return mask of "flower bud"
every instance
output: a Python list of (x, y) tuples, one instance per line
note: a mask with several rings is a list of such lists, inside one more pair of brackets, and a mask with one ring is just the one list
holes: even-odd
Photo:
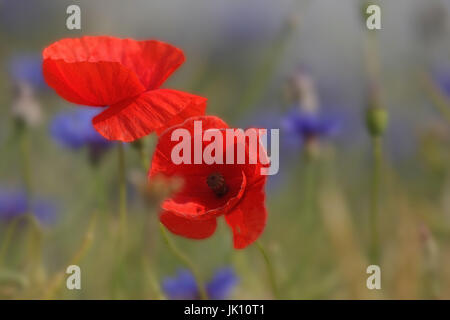
[(369, 107), (366, 112), (366, 122), (367, 128), (369, 132), (372, 137), (378, 137), (383, 135), (388, 123), (388, 114), (384, 107), (374, 106), (376, 107)]
[(369, 2), (371, 1), (362, 1), (361, 5), (360, 3), (361, 20), (363, 22), (364, 26), (366, 25), (366, 21), (368, 17), (367, 9), (372, 3)]

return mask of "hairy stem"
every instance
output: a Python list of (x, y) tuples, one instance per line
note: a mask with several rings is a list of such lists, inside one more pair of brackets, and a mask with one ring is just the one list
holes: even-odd
[(184, 264), (188, 267), (194, 276), (198, 285), (199, 293), (202, 300), (209, 299), (203, 282), (197, 269), (190, 259), (179, 250), (174, 243), (167, 233), (163, 224), (160, 222), (160, 230), (163, 237), (167, 245), (172, 253)]
[[(69, 265), (77, 265), (82, 259), (90, 248), (93, 242), (95, 225), (96, 225), (97, 216), (95, 213), (92, 217), (88, 227), (88, 229), (84, 237), (80, 246), (70, 260)], [(44, 299), (52, 299), (57, 292), (58, 292), (62, 285), (64, 278), (65, 274), (65, 270), (64, 270), (57, 273), (52, 279), (45, 294), (44, 295)]]
[(127, 228), (127, 203), (126, 180), (125, 156), (123, 143), (118, 143), (118, 161), (119, 183), (119, 208), (120, 230), (124, 238)]
[(273, 295), (276, 299), (279, 299), (279, 294), (274, 269), (268, 254), (262, 245), (259, 241), (254, 242), (256, 243), (257, 247), (264, 259), (266, 266)]
[(370, 230), (370, 240), (369, 255), (371, 262), (375, 263), (379, 263), (380, 250), (379, 237), (379, 204), (380, 182), (381, 175), (382, 157), (382, 144), (381, 137), (374, 137), (372, 142), (373, 150), (373, 162), (372, 182), (370, 200), (370, 214), (369, 218)]

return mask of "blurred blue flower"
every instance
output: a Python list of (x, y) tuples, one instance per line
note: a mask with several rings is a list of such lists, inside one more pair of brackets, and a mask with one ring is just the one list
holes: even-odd
[(449, 97), (450, 97), (450, 67), (441, 67), (440, 69), (434, 72), (433, 71), (433, 76), (437, 84), (444, 93)]
[(57, 217), (58, 208), (56, 204), (48, 199), (39, 198), (34, 201), (31, 207), (31, 210), (38, 221), (43, 225), (52, 225), (56, 222), (58, 215)]
[(162, 289), (169, 299), (185, 299), (187, 300), (198, 299), (199, 295), (198, 288), (195, 279), (193, 275), (190, 271), (186, 270), (178, 270), (176, 277), (168, 277), (163, 280), (162, 285)]
[[(320, 111), (304, 111), (297, 104), (289, 110), (284, 112), (268, 109), (262, 110), (258, 108), (258, 113), (253, 113), (238, 122), (238, 127), (248, 128), (253, 127), (271, 129), (279, 129), (279, 170), (277, 174), (269, 176), (266, 189), (267, 193), (278, 192), (282, 192), (282, 184), (292, 176), (292, 168), (299, 163), (302, 151), (306, 143), (333, 137), (338, 134), (341, 135), (341, 126), (345, 119), (348, 123), (348, 117), (345, 113), (343, 108), (329, 104)], [(268, 150), (270, 150), (270, 134), (268, 140)]]
[(218, 300), (222, 300), (227, 298), (230, 296), (231, 292), (238, 282), (238, 278), (234, 271), (231, 267), (225, 267), (217, 270), (212, 279), (206, 284), (206, 288), (208, 295), (210, 299)]
[[(179, 270), (175, 277), (166, 277), (162, 283), (162, 289), (169, 299), (183, 299), (188, 300), (199, 299), (199, 291), (194, 277), (190, 271), (186, 270)], [(238, 282), (238, 278), (232, 268), (228, 267), (218, 269), (210, 281), (206, 284), (206, 288), (208, 296), (211, 299), (219, 300), (228, 298), (232, 290)]]
[(96, 155), (100, 155), (110, 147), (113, 143), (102, 136), (93, 128), (92, 122), (92, 118), (97, 115), (99, 110), (92, 108), (81, 108), (81, 109), (59, 112), (53, 119), (50, 126), (50, 132), (52, 137), (62, 146), (73, 150), (77, 150), (85, 146), (86, 146)]
[(22, 191), (14, 191), (1, 188), (0, 191), (0, 220), (9, 220), (19, 216), (27, 212), (28, 206), (26, 193)]
[(17, 218), (31, 212), (35, 215), (36, 219), (43, 225), (51, 225), (56, 221), (57, 215), (57, 206), (51, 201), (47, 199), (39, 198), (36, 199), (30, 203), (27, 196), (26, 192), (22, 190), (13, 190), (0, 187), (0, 220), (7, 222), (15, 218)]
[(40, 54), (30, 53), (23, 53), (12, 56), (9, 62), (8, 68), (9, 74), (12, 80), (16, 84), (26, 84), (37, 90), (40, 90), (48, 88), (43, 76), (42, 69), (42, 58)]
[(293, 109), (286, 113), (281, 122), (281, 131), (282, 129), (284, 134), (286, 143), (301, 147), (305, 143), (309, 141), (334, 136), (340, 131), (340, 121), (336, 116), (322, 114), (314, 111), (304, 111), (296, 106)]

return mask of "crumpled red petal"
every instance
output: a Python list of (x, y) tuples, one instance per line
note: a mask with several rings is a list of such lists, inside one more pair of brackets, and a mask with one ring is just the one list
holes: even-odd
[(110, 106), (93, 120), (94, 126), (106, 139), (129, 142), (155, 131), (159, 133), (169, 127), (182, 122), (188, 117), (204, 114), (207, 99), (174, 90), (158, 89), (162, 84), (185, 60), (183, 51), (171, 45), (157, 40), (139, 41), (131, 39), (123, 39), (107, 36), (86, 36), (81, 38), (63, 39), (52, 44), (43, 50), (43, 73), (48, 84), (64, 99), (77, 104), (93, 106)]
[[(205, 220), (221, 215), (230, 211), (239, 201), (243, 196), (246, 186), (246, 178), (242, 170), (238, 176), (234, 173), (225, 174), (225, 178), (229, 190), (227, 195), (219, 199), (206, 184), (207, 176), (211, 173), (220, 171), (210, 168), (205, 172), (189, 174), (184, 176), (185, 183), (181, 190), (170, 198), (166, 199), (161, 206), (164, 209), (172, 212), (177, 215), (188, 219)], [(225, 166), (231, 169), (231, 165)], [(222, 167), (221, 173), (225, 173)]]
[(107, 106), (137, 95), (145, 91), (144, 87), (133, 72), (127, 69), (117, 62), (98, 62), (94, 63), (86, 62), (79, 62), (67, 63), (62, 60), (58, 60), (46, 59), (43, 64), (43, 71), (47, 84), (54, 89), (62, 97), (68, 101), (76, 104), (92, 106)]
[(217, 224), (216, 219), (214, 218), (207, 220), (196, 220), (186, 219), (179, 216), (169, 211), (163, 211), (160, 215), (160, 220), (172, 233), (189, 238), (194, 239), (204, 239), (210, 237), (215, 231)]
[(267, 218), (267, 212), (264, 204), (265, 198), (264, 187), (265, 179), (261, 179), (246, 191), (242, 199), (232, 212), (226, 215), (225, 216), (226, 221), (233, 231), (233, 236), (234, 248), (238, 249), (242, 249), (253, 243), (262, 233), (265, 227)]
[(162, 131), (172, 124), (182, 120), (184, 115), (197, 115), (204, 114), (206, 107), (206, 98), (175, 90), (167, 89), (159, 89), (148, 91), (134, 98), (128, 99), (111, 106), (94, 118), (93, 123), (95, 129), (107, 139), (128, 142), (138, 139), (156, 130)]
[[(169, 44), (155, 40), (139, 41), (131, 39), (124, 39), (108, 36), (86, 36), (79, 38), (68, 38), (57, 41), (46, 48), (43, 53), (44, 62), (49, 60), (60, 61), (61, 72), (58, 77), (65, 78), (65, 70), (71, 63), (86, 62), (92, 64), (100, 62), (115, 62), (120, 64), (125, 68), (136, 75), (140, 82), (146, 90), (156, 89), (184, 62), (185, 58), (183, 52), (179, 49)], [(98, 86), (102, 86), (101, 82), (92, 84)]]

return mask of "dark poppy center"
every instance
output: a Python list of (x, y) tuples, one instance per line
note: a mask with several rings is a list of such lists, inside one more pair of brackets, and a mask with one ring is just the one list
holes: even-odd
[(207, 182), (206, 180), (208, 187), (217, 195), (215, 196), (221, 197), (225, 195), (228, 191), (228, 186), (226, 185), (224, 177), (221, 173), (216, 172), (211, 174), (207, 177)]

